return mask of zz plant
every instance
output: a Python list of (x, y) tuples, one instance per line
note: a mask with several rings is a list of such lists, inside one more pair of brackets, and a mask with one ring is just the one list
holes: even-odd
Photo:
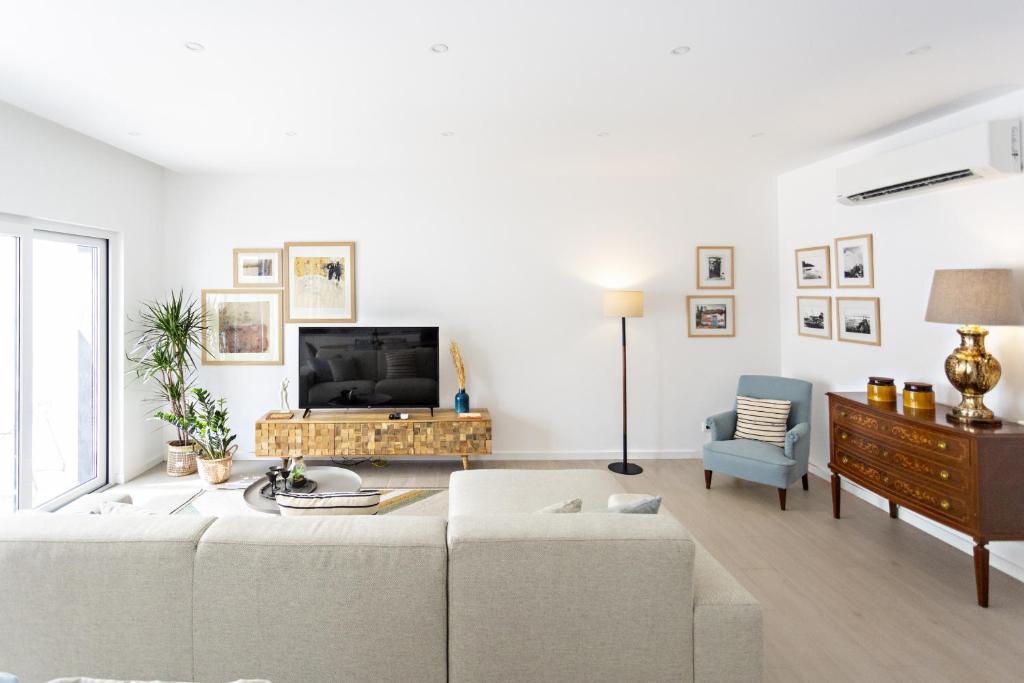
[(164, 411), (157, 412), (157, 417), (172, 424), (198, 444), (202, 451), (202, 457), (209, 460), (219, 460), (232, 456), (237, 447), (232, 445), (237, 435), (233, 434), (228, 426), (228, 412), (224, 398), (214, 400), (208, 390), (197, 387), (190, 390), (195, 400), (188, 403), (185, 414), (180, 417)]

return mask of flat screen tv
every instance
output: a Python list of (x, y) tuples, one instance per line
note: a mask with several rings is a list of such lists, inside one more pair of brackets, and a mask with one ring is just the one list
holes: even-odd
[(438, 368), (439, 362), (438, 327), (354, 327), (300, 327), (298, 336), (299, 352), (299, 408), (306, 409), (391, 408), (433, 408), (439, 406)]

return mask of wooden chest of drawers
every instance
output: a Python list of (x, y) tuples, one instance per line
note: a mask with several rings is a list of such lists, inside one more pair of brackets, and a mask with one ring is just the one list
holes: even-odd
[(840, 480), (843, 476), (889, 500), (890, 515), (896, 518), (900, 505), (970, 536), (975, 540), (974, 556), (978, 605), (988, 606), (988, 541), (1024, 540), (1024, 427), (1010, 422), (999, 428), (974, 428), (949, 423), (944, 419), (949, 407), (940, 405), (933, 411), (917, 414), (903, 409), (902, 404), (869, 404), (864, 393), (829, 393), (830, 469), (832, 473), (833, 517), (840, 518)]

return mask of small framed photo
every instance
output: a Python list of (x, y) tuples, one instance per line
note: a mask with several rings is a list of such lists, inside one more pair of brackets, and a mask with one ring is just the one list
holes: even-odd
[(687, 296), (688, 324), (688, 337), (735, 337), (735, 297), (731, 295), (721, 296)]
[(282, 287), (284, 283), (282, 273), (283, 249), (277, 248), (234, 248), (233, 253), (233, 287)]
[(835, 238), (836, 266), (837, 286), (841, 288), (870, 288), (874, 286), (873, 251), (873, 239), (871, 234)]
[(826, 245), (811, 247), (795, 250), (796, 264), (796, 280), (798, 288), (831, 288), (830, 248)]
[(836, 297), (836, 311), (837, 339), (840, 341), (880, 346), (881, 342), (880, 329), (880, 300), (876, 297)]
[(832, 297), (797, 297), (797, 321), (798, 335), (832, 340)]
[(283, 365), (283, 315), (282, 290), (230, 289), (202, 289), (202, 312), (207, 326), (202, 353), (202, 365)]
[(285, 263), (287, 270), (286, 309), (286, 320), (291, 323), (300, 322), (356, 322), (355, 275), (355, 242), (295, 242), (285, 244)]
[(730, 246), (698, 246), (696, 250), (697, 264), (697, 289), (734, 289), (734, 249)]

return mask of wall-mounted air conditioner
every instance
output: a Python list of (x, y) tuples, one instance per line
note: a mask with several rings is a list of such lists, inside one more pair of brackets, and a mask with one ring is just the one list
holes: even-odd
[(902, 197), (909, 194), (959, 185), (971, 181), (1022, 172), (1021, 120), (1010, 120), (983, 123), (916, 144), (894, 150), (862, 162), (837, 170), (837, 198), (842, 204), (854, 205)]

